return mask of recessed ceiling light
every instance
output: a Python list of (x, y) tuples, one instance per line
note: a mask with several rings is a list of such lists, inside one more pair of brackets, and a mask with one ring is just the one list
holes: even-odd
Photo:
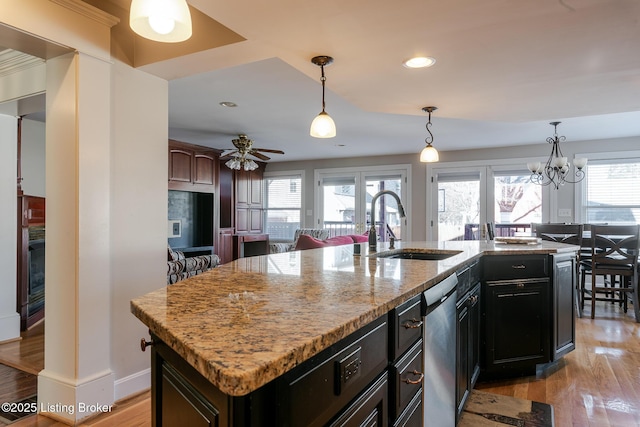
[(227, 101), (223, 101), (218, 104), (224, 107), (238, 107), (236, 106), (238, 105), (233, 102)]
[(433, 57), (426, 57), (418, 56), (405, 60), (402, 65), (408, 68), (421, 68), (430, 67), (434, 65), (436, 61)]

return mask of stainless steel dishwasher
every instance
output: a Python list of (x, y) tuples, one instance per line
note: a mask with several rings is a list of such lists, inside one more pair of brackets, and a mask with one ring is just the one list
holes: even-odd
[(456, 401), (456, 305), (455, 291), (458, 280), (455, 273), (448, 277), (423, 293), (424, 320), (424, 365), (425, 379), (423, 391), (424, 425), (438, 427), (455, 427)]

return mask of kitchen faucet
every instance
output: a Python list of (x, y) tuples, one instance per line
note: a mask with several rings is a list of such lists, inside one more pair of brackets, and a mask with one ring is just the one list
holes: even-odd
[(392, 191), (388, 190), (382, 190), (373, 196), (371, 203), (371, 226), (369, 232), (368, 238), (369, 248), (370, 251), (375, 251), (377, 247), (377, 238), (375, 216), (375, 205), (378, 198), (384, 194), (388, 194), (394, 197), (397, 203), (398, 207), (398, 211), (402, 219), (406, 217), (403, 205), (402, 204), (398, 195)]

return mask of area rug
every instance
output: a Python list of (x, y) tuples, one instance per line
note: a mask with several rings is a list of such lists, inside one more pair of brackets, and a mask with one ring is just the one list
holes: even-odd
[(472, 390), (461, 418), (458, 427), (502, 427), (506, 426), (529, 427), (554, 427), (553, 407), (547, 404), (513, 397)]
[(0, 423), (10, 424), (28, 416), (35, 414), (37, 412), (32, 408), (35, 408), (37, 404), (37, 396), (32, 396), (16, 402), (11, 402), (7, 405), (5, 402), (0, 409)]

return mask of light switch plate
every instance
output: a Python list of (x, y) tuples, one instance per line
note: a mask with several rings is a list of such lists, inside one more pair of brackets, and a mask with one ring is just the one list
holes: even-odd
[(179, 220), (169, 220), (168, 223), (168, 237), (171, 238), (181, 237), (181, 221)]
[(558, 216), (561, 217), (571, 217), (571, 209), (559, 209), (558, 212)]

